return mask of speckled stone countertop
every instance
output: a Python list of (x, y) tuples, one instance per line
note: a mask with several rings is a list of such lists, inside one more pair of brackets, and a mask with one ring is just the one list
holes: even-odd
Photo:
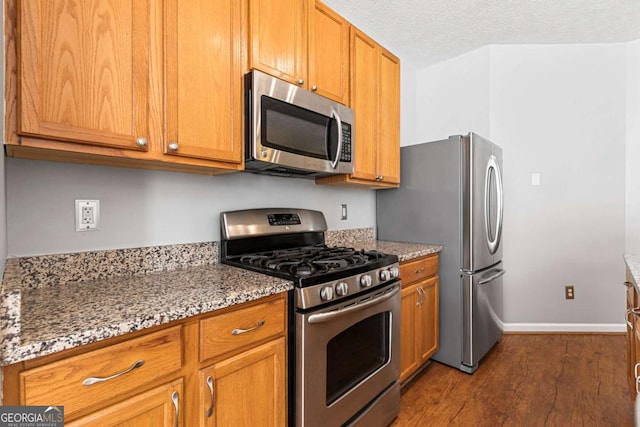
[[(217, 242), (205, 243), (8, 259), (6, 265), (0, 295), (0, 366), (10, 364), (219, 309), (293, 289), (289, 281), (217, 263), (218, 255)], [(401, 261), (442, 251), (441, 246), (379, 241), (373, 240), (373, 228), (326, 232), (327, 244), (349, 246), (359, 249), (375, 250), (398, 255)]]
[(624, 257), (625, 262), (634, 280), (636, 287), (640, 294), (640, 255), (630, 254), (625, 254)]
[(405, 261), (431, 254), (441, 252), (444, 247), (437, 245), (420, 244), (385, 241), (375, 241), (368, 245), (363, 245), (367, 249), (372, 249), (391, 254), (395, 254), (399, 256), (399, 261)]
[(37, 288), (24, 289), (12, 298), (14, 305), (4, 312), (10, 321), (2, 345), (2, 356), (0, 363), (5, 365), (154, 326), (200, 314), (293, 289), (288, 281), (221, 264), (212, 264), (163, 272), (158, 272)]

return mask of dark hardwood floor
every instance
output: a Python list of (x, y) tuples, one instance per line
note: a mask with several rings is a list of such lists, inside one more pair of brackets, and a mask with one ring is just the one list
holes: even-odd
[(400, 414), (391, 427), (427, 426), (633, 426), (633, 410), (626, 375), (626, 341), (624, 335), (568, 334), (519, 335), (506, 333), (501, 341), (480, 363), (480, 368), (471, 376), (434, 361), (403, 389)]

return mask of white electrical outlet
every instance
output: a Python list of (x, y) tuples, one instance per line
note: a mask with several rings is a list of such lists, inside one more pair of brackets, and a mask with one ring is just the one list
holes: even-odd
[(99, 229), (100, 216), (99, 207), (100, 205), (99, 200), (75, 200), (75, 217), (76, 231), (93, 231)]

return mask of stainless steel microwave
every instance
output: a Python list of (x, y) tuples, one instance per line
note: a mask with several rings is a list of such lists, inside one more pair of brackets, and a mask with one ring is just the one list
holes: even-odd
[(245, 167), (247, 171), (289, 176), (316, 177), (334, 174), (348, 174), (354, 172), (354, 160), (352, 143), (354, 136), (353, 111), (347, 107), (297, 86), (255, 70), (245, 75)]

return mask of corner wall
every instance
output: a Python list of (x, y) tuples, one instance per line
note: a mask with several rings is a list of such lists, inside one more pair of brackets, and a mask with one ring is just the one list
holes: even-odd
[[(491, 139), (503, 148), (505, 197), (504, 260), (507, 273), (504, 279), (505, 328), (513, 330), (555, 330), (576, 331), (623, 330), (621, 312), (624, 306), (624, 288), (619, 285), (625, 275), (623, 262), (625, 210), (625, 44), (602, 45), (524, 45), (490, 46), (418, 71), (417, 95), (418, 126), (416, 143), (473, 131)], [(564, 300), (565, 284), (574, 284), (576, 299)], [(534, 171), (541, 174), (541, 186), (531, 186), (531, 175)]]
[(640, 40), (627, 44), (626, 55), (627, 66), (626, 71), (626, 81), (627, 85), (626, 96), (626, 176), (625, 180), (626, 184), (625, 195), (626, 193), (625, 252), (640, 254)]
[[(504, 148), (505, 222), (504, 226), (505, 298), (505, 322), (518, 324), (518, 330), (544, 323), (548, 329), (574, 328), (571, 324), (591, 325), (596, 330), (603, 324), (620, 324), (625, 303), (623, 254), (624, 249), (625, 125), (625, 44), (595, 44), (591, 45), (563, 45), (491, 46), (490, 112), (491, 138)], [(575, 300), (565, 300), (564, 286), (575, 285)], [(540, 186), (532, 186), (532, 173), (540, 173)]]

